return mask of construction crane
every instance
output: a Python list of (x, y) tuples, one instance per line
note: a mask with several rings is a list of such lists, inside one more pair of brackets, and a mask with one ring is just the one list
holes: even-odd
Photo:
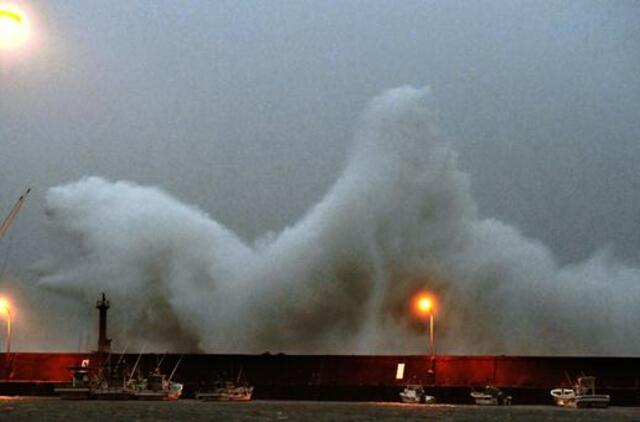
[(32, 188), (28, 188), (19, 198), (9, 213), (0, 226), (0, 239), (2, 239), (5, 234), (8, 230), (24, 203), (27, 196), (30, 192)]

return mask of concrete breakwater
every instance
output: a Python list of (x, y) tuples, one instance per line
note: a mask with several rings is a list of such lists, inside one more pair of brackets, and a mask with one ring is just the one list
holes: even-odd
[(92, 367), (119, 361), (131, 366), (140, 357), (139, 368), (146, 374), (160, 365), (162, 372), (169, 374), (182, 356), (173, 379), (185, 384), (185, 397), (211, 387), (219, 380), (246, 381), (255, 387), (254, 395), (256, 399), (372, 401), (397, 401), (399, 391), (407, 384), (422, 384), (443, 402), (454, 403), (470, 403), (469, 393), (471, 388), (493, 385), (502, 388), (514, 397), (514, 404), (550, 404), (549, 389), (559, 386), (570, 386), (570, 380), (584, 374), (596, 376), (598, 390), (612, 395), (612, 405), (640, 405), (640, 358), (590, 357), (469, 356), (436, 356), (433, 360), (426, 356), (291, 355), (279, 354), (244, 355), (240, 354), (146, 354), (34, 353), (0, 354), (0, 394), (35, 395), (52, 395), (54, 384), (70, 381), (71, 373), (69, 367), (81, 365), (86, 359)]

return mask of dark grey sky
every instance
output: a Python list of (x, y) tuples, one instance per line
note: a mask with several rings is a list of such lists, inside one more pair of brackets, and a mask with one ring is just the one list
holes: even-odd
[(91, 174), (161, 186), (184, 201), (196, 205), (247, 240), (296, 222), (332, 185), (346, 161), (355, 124), (364, 105), (383, 90), (402, 85), (431, 85), (439, 108), (442, 131), (457, 147), (462, 168), (468, 171), (481, 214), (516, 224), (526, 235), (543, 240), (563, 263), (584, 259), (600, 247), (612, 247), (618, 257), (636, 262), (640, 245), (640, 45), (640, 3), (633, 1), (514, 2), (346, 1), (136, 1), (67, 0), (18, 2), (32, 8), (39, 42), (18, 60), (0, 57), (0, 214), (4, 216), (23, 189), (32, 185), (34, 192), (11, 232), (0, 244), (0, 259), (10, 254), (7, 272), (21, 274), (47, 251), (42, 200), (47, 188)]

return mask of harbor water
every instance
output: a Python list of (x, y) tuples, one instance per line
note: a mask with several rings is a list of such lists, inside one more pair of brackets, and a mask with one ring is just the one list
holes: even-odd
[(2, 397), (0, 401), (0, 421), (83, 421), (92, 420), (135, 421), (178, 420), (189, 421), (345, 421), (499, 421), (600, 421), (604, 420), (621, 421), (640, 421), (640, 407), (614, 407), (607, 409), (569, 409), (550, 406), (522, 406), (482, 407), (471, 405), (411, 405), (396, 403), (307, 402), (285, 401), (256, 401), (240, 403), (222, 402), (201, 402), (194, 400), (182, 400), (171, 402), (146, 402), (124, 401), (117, 402), (97, 401), (63, 401), (56, 398)]

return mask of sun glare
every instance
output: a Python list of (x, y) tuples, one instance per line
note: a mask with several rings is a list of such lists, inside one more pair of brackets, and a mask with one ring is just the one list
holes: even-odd
[(30, 31), (28, 18), (24, 12), (15, 6), (7, 4), (0, 4), (0, 49), (7, 50), (11, 50), (16, 49), (24, 45), (28, 40)]

